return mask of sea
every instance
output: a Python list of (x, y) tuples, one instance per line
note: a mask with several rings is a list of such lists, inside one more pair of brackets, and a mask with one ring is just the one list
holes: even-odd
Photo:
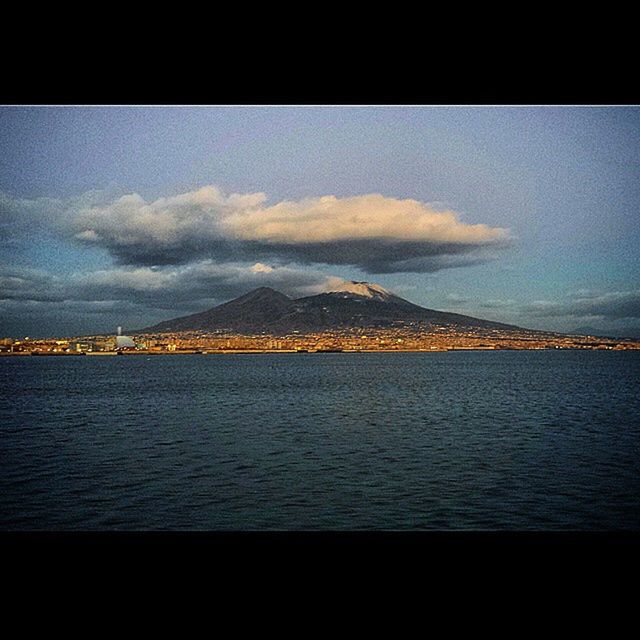
[(0, 357), (0, 530), (89, 531), (143, 530), (270, 531), (325, 530), (619, 531), (640, 529), (640, 351), (495, 351), (491, 352), (247, 354), (90, 357)]

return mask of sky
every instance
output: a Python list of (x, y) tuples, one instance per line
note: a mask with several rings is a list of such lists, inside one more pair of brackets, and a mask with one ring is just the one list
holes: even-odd
[(263, 285), (296, 297), (337, 289), (344, 280), (371, 281), (417, 304), (536, 329), (640, 336), (640, 107), (139, 107), (0, 107), (0, 337), (37, 337), (111, 333), (118, 327), (138, 328), (212, 307)]

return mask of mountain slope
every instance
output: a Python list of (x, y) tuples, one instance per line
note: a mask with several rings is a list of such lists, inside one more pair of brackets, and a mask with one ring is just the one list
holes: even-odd
[(144, 332), (172, 332), (194, 330), (212, 331), (222, 329), (228, 329), (241, 332), (263, 331), (268, 330), (274, 321), (290, 312), (292, 305), (292, 300), (285, 295), (273, 289), (266, 287), (261, 287), (235, 299), (206, 311), (165, 321), (141, 331)]
[(187, 331), (225, 331), (243, 333), (254, 333), (265, 332), (281, 334), (297, 331), (317, 331), (363, 327), (377, 328), (410, 326), (426, 328), (433, 324), (472, 328), (515, 330), (520, 328), (514, 326), (421, 307), (390, 293), (378, 285), (360, 282), (347, 283), (340, 290), (296, 299), (292, 299), (271, 288), (263, 287), (207, 311), (169, 320), (144, 329), (139, 333), (153, 333)]

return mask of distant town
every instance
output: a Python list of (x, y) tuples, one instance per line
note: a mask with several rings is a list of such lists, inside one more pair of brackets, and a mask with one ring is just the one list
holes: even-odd
[(8, 338), (0, 339), (0, 356), (86, 356), (206, 354), (250, 353), (403, 352), (436, 352), (460, 350), (533, 350), (556, 349), (619, 350), (640, 350), (640, 341), (588, 336), (572, 335), (523, 330), (518, 332), (481, 328), (466, 328), (434, 325), (427, 330), (400, 326), (392, 328), (353, 328), (315, 332), (293, 332), (283, 335), (260, 333), (248, 335), (222, 331), (211, 332), (195, 331), (131, 335), (102, 335), (38, 339), (26, 337), (20, 339)]

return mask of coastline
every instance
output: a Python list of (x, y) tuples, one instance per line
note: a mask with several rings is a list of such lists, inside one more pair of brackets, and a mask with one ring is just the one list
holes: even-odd
[(286, 354), (317, 354), (340, 353), (351, 354), (374, 353), (433, 353), (456, 352), (489, 352), (514, 351), (640, 351), (640, 347), (631, 346), (622, 348), (610, 347), (591, 348), (587, 347), (532, 347), (528, 348), (516, 347), (462, 347), (423, 349), (342, 349), (297, 350), (287, 349), (251, 349), (156, 351), (129, 351), (61, 353), (47, 352), (0, 352), (0, 358), (33, 356), (38, 357), (71, 357), (88, 356), (92, 357), (117, 356), (175, 356), (198, 355), (263, 355)]

